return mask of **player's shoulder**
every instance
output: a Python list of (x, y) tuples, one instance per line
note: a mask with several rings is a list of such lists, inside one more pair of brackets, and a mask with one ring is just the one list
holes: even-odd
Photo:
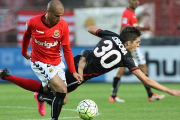
[(59, 22), (59, 24), (68, 25), (67, 21), (62, 18), (61, 18)]
[(40, 18), (44, 15), (37, 15), (32, 17), (28, 20), (29, 22), (30, 23), (34, 23), (40, 20), (42, 19)]
[(129, 16), (128, 15), (132, 14), (132, 11), (127, 8), (126, 8), (123, 13), (123, 15)]
[(124, 13), (128, 13), (129, 11), (129, 9), (127, 8), (122, 12)]

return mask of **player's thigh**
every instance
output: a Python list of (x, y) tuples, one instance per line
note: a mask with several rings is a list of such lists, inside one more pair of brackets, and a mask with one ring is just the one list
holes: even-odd
[(56, 74), (53, 78), (49, 80), (49, 85), (57, 92), (67, 93), (67, 87), (63, 80), (57, 75), (59, 74)]
[(42, 82), (43, 87), (44, 86), (48, 84), (48, 83), (52, 85), (50, 86), (56, 91), (67, 91), (66, 86), (66, 81), (64, 69), (65, 67), (64, 63), (62, 62), (58, 65), (56, 65), (56, 66), (40, 62), (41, 61), (36, 61), (38, 62), (31, 62), (31, 67), (34, 72), (37, 76)]

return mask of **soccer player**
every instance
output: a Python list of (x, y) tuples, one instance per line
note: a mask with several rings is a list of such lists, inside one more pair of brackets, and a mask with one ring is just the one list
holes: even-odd
[[(79, 74), (83, 76), (83, 82), (79, 84), (77, 84), (77, 82), (70, 72), (67, 68), (65, 72), (66, 73), (67, 85), (68, 93), (71, 92), (91, 78), (104, 74), (116, 68), (121, 67), (126, 67), (135, 75), (145, 84), (156, 89), (170, 94), (176, 96), (180, 96), (180, 91), (178, 90), (173, 90), (166, 87), (147, 77), (139, 68), (133, 58), (131, 54), (138, 46), (139, 48), (140, 38), (141, 32), (137, 29), (134, 27), (125, 27), (119, 35), (110, 31), (106, 30), (102, 30), (95, 26), (89, 26), (88, 29), (89, 32), (100, 37), (101, 39), (97, 45), (92, 49), (94, 50), (85, 50), (80, 54), (82, 55), (77, 55), (74, 59), (75, 67)], [(28, 79), (25, 78), (15, 77), (17, 76), (10, 75), (7, 69), (2, 69), (0, 72), (0, 76), (2, 79), (10, 81), (28, 90), (34, 91), (36, 92), (43, 93), (41, 83), (35, 80), (31, 79), (29, 79), (31, 81), (38, 82), (35, 84), (30, 84), (28, 85)], [(50, 103), (51, 105), (52, 99), (49, 94), (44, 94), (44, 95), (40, 95), (38, 98), (41, 102), (46, 101)], [(43, 96), (45, 95), (49, 95), (47, 96)]]
[[(78, 80), (79, 84), (80, 83), (82, 78), (81, 77), (76, 71), (74, 65), (73, 59), (73, 55), (70, 47), (68, 26), (67, 22), (63, 19), (61, 17), (64, 13), (64, 7), (62, 3), (58, 0), (52, 0), (48, 3), (47, 7), (47, 11), (46, 14), (40, 15), (38, 15), (29, 19), (26, 24), (26, 29), (24, 33), (21, 53), (26, 59), (30, 59), (31, 67), (34, 72), (41, 81), (42, 82), (42, 86), (46, 86), (48, 84), (51, 88), (54, 94), (54, 96), (51, 109), (51, 119), (54, 120), (58, 120), (63, 103), (63, 100), (66, 104), (67, 100), (67, 90), (65, 74), (64, 70), (65, 66), (63, 62), (62, 62), (59, 54), (61, 46), (62, 46), (66, 62), (70, 71), (74, 78)], [(27, 52), (28, 47), (31, 37), (32, 39), (32, 51), (30, 56)]]
[[(141, 31), (150, 30), (151, 28), (149, 26), (143, 27), (136, 26), (138, 25), (138, 22), (135, 13), (136, 8), (139, 6), (140, 2), (140, 0), (128, 0), (129, 6), (129, 7), (125, 9), (122, 15), (121, 23), (121, 27), (120, 31), (126, 26), (132, 26), (137, 28)], [(122, 75), (124, 74), (126, 67), (122, 67), (117, 69), (117, 72), (114, 78), (113, 79), (112, 92), (110, 98), (109, 96), (109, 101), (112, 102), (125, 102), (125, 100), (121, 99), (117, 96), (118, 89), (120, 85)], [(148, 76), (148, 70), (144, 56), (141, 52), (140, 48), (138, 47), (137, 47), (134, 52), (133, 55), (135, 59), (136, 59), (139, 66), (143, 73), (147, 76)], [(148, 96), (148, 101), (151, 102), (163, 99), (166, 96), (164, 95), (160, 95), (153, 93), (150, 87), (146, 85), (144, 85), (145, 88), (147, 92)]]

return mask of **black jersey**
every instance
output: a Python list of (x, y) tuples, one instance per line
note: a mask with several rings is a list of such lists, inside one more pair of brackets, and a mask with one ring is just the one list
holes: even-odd
[[(88, 80), (92, 78), (106, 73), (116, 68), (121, 67), (126, 67), (131, 71), (138, 69), (139, 69), (138, 65), (136, 64), (131, 55), (131, 53), (126, 50), (124, 46), (120, 40), (119, 35), (110, 31), (105, 30), (101, 30), (97, 32), (97, 35), (102, 38), (99, 42), (94, 48), (93, 50), (86, 50), (82, 52), (82, 57), (83, 55), (86, 59), (86, 63), (85, 67), (83, 71), (83, 76), (84, 80), (83, 83)], [(69, 71), (68, 69), (65, 71), (66, 75), (66, 80), (68, 85), (76, 81), (77, 81), (72, 75)], [(74, 60), (76, 71), (78, 71), (78, 66), (79, 60), (81, 56), (79, 55), (75, 57)], [(72, 91), (74, 89), (79, 85), (77, 84), (75, 84), (70, 87), (68, 87), (68, 92)]]
[(126, 67), (131, 71), (136, 70), (134, 69), (139, 69), (138, 65), (136, 64), (131, 55), (131, 53), (126, 50), (124, 46), (120, 40), (119, 35), (113, 32), (105, 30), (100, 30), (96, 32), (97, 35), (102, 38), (92, 51), (87, 52), (82, 55), (86, 57), (86, 65), (83, 72), (84, 73), (83, 77), (87, 80), (93, 77), (95, 77), (106, 73), (116, 68), (121, 67)]

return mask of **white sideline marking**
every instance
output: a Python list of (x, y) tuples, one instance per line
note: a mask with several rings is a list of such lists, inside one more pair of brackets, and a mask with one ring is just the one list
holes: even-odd
[[(78, 117), (61, 117), (58, 119), (81, 119)], [(19, 119), (22, 120), (49, 120), (51, 118), (45, 118), (43, 119)]]
[[(0, 108), (7, 108), (20, 109), (38, 109), (34, 107), (30, 107), (18, 106), (20, 107), (12, 106), (0, 106)], [(60, 119), (80, 119), (78, 116), (76, 117), (60, 117)], [(40, 119), (42, 118), (38, 119), (18, 119), (21, 120), (48, 120), (51, 118), (46, 118)], [(75, 112), (78, 110), (74, 109), (64, 109), (63, 107), (63, 111), (75, 111)], [(98, 116), (101, 114), (99, 113), (96, 115)], [(48, 109), (50, 109), (49, 107)]]
[[(0, 108), (8, 108), (21, 109), (38, 109), (34, 107), (30, 107), (18, 106), (20, 107), (12, 106), (0, 106)], [(64, 111), (78, 111), (75, 109), (67, 109), (63, 108)], [(49, 109), (51, 108), (47, 108), (45, 109)]]
[[(30, 107), (18, 106), (20, 107), (12, 106), (0, 106), (0, 108), (7, 108), (20, 109), (36, 109), (34, 110), (38, 109), (34, 107)], [(79, 119), (78, 115), (77, 117), (60, 117), (60, 119)], [(48, 120), (51, 118), (42, 118), (44, 119), (41, 118), (39, 119), (19, 119), (22, 120)], [(63, 107), (63, 111), (78, 111), (75, 109), (64, 109)], [(50, 109), (49, 107), (48, 109)]]

